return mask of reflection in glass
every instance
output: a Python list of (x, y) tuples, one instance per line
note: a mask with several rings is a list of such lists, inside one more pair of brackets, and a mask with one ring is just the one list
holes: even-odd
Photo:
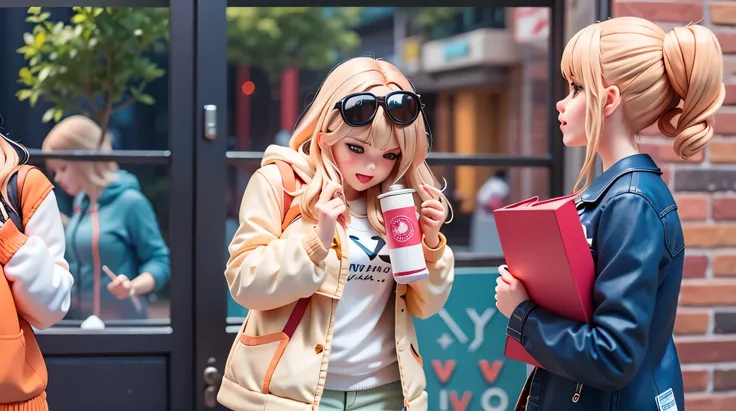
[(0, 29), (9, 58), (14, 51), (15, 57), (4, 60), (4, 66), (0, 71), (0, 88), (4, 90), (0, 98), (5, 131), (31, 149), (40, 149), (43, 138), (58, 121), (69, 115), (83, 114), (93, 119), (109, 132), (113, 149), (167, 149), (168, 127), (168, 80), (167, 75), (168, 9), (152, 8), (31, 7), (27, 8), (0, 8), (0, 20), (27, 23), (3, 25)]
[[(73, 210), (66, 217), (66, 257), (76, 281), (72, 293), (72, 305), (68, 315), (60, 325), (73, 325), (94, 328), (98, 318), (105, 325), (133, 320), (168, 319), (170, 304), (167, 285), (170, 277), (169, 249), (166, 243), (168, 225), (166, 168), (162, 167), (140, 166), (121, 169), (111, 162), (90, 162), (50, 159), (42, 163), (36, 162), (56, 182), (57, 190), (67, 194), (67, 198), (59, 198), (60, 208)], [(88, 176), (100, 171), (104, 170), (104, 178), (97, 187), (88, 181)], [(53, 132), (44, 144), (53, 145), (55, 136)]]
[[(239, 225), (239, 209), (245, 188), (252, 175), (258, 167), (258, 165), (240, 165), (228, 166), (228, 176), (226, 192), (226, 203), (227, 209), (226, 213), (225, 230), (226, 234), (224, 256), (224, 263), (226, 263), (230, 256), (228, 248), (238, 229)], [(233, 323), (242, 323), (241, 319), (247, 315), (248, 310), (244, 307), (234, 301), (227, 287), (227, 283), (223, 274), (222, 279), (224, 285), (228, 303), (227, 308), (227, 317), (231, 318)]]

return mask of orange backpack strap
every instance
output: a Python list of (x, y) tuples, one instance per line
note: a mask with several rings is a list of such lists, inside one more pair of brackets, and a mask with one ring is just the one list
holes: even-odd
[(275, 163), (279, 169), (281, 176), (284, 193), (283, 194), (282, 226), (281, 224), (282, 231), (292, 223), (294, 219), (300, 215), (301, 210), (298, 204), (292, 206), (293, 198), (288, 192), (294, 192), (297, 188), (297, 177), (291, 165), (281, 160), (276, 160)]
[[(286, 229), (300, 213), (300, 206), (297, 204), (292, 206), (293, 196), (288, 193), (293, 192), (297, 189), (297, 177), (291, 165), (281, 160), (276, 160), (275, 163), (279, 169), (281, 176), (284, 193), (283, 194), (282, 231)], [(283, 330), (284, 333), (291, 339), (296, 329), (301, 321), (309, 303), (310, 298), (306, 297), (298, 300)]]

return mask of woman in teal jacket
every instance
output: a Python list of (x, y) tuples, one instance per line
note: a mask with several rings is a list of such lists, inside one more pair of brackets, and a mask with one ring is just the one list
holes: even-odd
[[(75, 280), (69, 317), (82, 320), (94, 315), (105, 321), (113, 319), (148, 319), (147, 299), (141, 297), (162, 289), (170, 277), (169, 250), (163, 239), (151, 204), (141, 192), (139, 182), (135, 176), (117, 167), (114, 162), (84, 162), (49, 159), (46, 166), (54, 173), (56, 183), (67, 193), (75, 197), (73, 211), (66, 226), (66, 257)], [(68, 150), (96, 150), (102, 133), (101, 128), (91, 120), (82, 116), (72, 116), (54, 126), (42, 145), (43, 151)], [(110, 150), (109, 140), (106, 135), (100, 150)]]

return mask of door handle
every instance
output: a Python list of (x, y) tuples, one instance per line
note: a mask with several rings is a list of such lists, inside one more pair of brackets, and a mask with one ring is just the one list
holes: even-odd
[(204, 135), (208, 140), (212, 141), (216, 139), (217, 135), (217, 105), (204, 105)]
[(215, 408), (217, 405), (217, 393), (223, 377), (219, 370), (214, 366), (215, 362), (215, 358), (209, 358), (208, 365), (203, 372), (203, 379), (205, 384), (204, 395), (204, 399), (205, 407), (210, 408)]
[(209, 366), (204, 369), (203, 378), (206, 385), (218, 385), (221, 383), (222, 377), (221, 373), (213, 366)]

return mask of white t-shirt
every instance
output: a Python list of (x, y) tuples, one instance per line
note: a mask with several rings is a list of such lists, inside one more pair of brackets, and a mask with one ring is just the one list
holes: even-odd
[[(383, 238), (373, 229), (367, 218), (358, 218), (353, 215), (347, 231), (350, 241), (349, 251), (350, 255), (349, 277), (336, 310), (333, 340), (330, 354), (325, 388), (330, 390), (349, 391), (365, 390), (400, 380), (395, 347), (395, 309), (388, 304), (395, 285), (388, 257), (388, 249)], [(350, 208), (354, 213), (365, 215), (366, 204), (364, 199), (349, 202)]]

